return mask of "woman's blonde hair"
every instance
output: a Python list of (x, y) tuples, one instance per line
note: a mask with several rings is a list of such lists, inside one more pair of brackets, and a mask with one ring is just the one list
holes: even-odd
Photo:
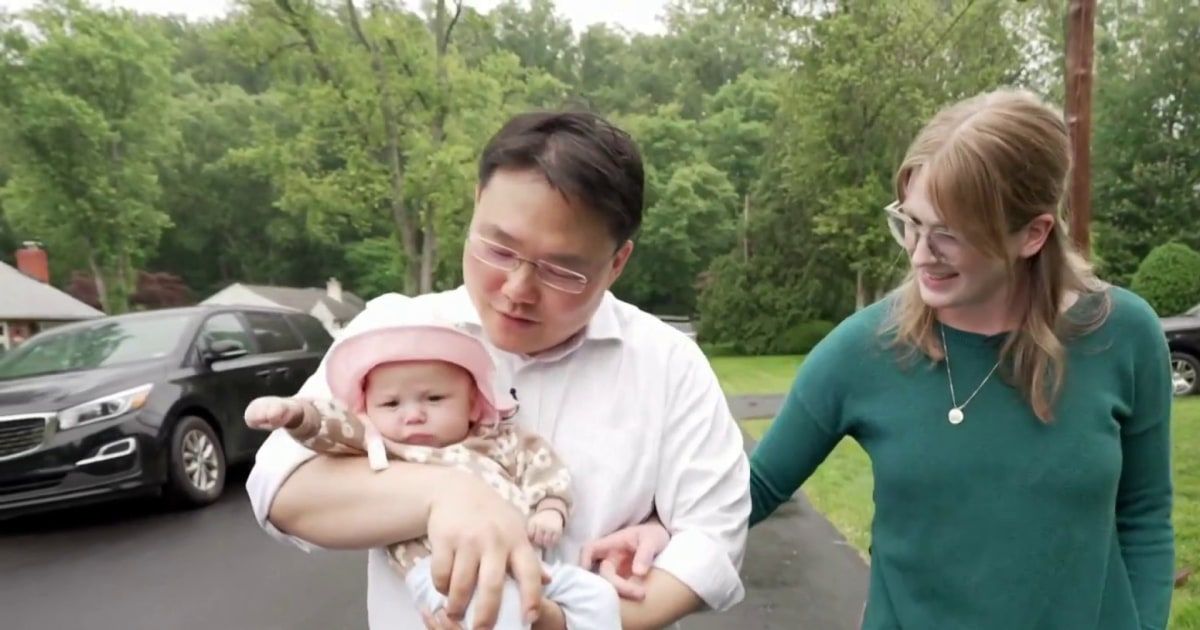
[[(1018, 289), (1018, 327), (1009, 333), (1000, 352), (1007, 379), (1020, 390), (1039, 419), (1049, 423), (1063, 382), (1066, 358), (1064, 339), (1093, 330), (1103, 323), (1112, 307), (1105, 288), (1068, 238), (1062, 209), (1071, 161), (1068, 130), (1061, 113), (1027, 91), (1002, 89), (963, 100), (938, 112), (913, 141), (894, 179), (897, 200), (904, 201), (907, 186), (920, 168), (925, 170), (929, 198), (944, 222), (963, 237), (970, 247), (1007, 263), (1010, 285)], [(934, 311), (921, 300), (914, 270), (896, 292), (885, 328), (894, 346), (940, 361), (945, 357)], [(1010, 260), (1007, 246), (1008, 236), (1044, 213), (1055, 216), (1056, 223), (1040, 252), (1028, 259)], [(1084, 318), (1072, 321), (1064, 316), (1064, 301), (1073, 293), (1085, 298), (1095, 294), (1101, 298)]]

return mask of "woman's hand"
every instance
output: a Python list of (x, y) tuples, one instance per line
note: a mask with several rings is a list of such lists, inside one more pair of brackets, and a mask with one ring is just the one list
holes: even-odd
[(542, 609), (542, 585), (549, 578), (543, 571), (539, 557), (529, 540), (524, 517), (494, 490), (475, 476), (464, 473), (455, 476), (430, 507), (428, 534), (432, 548), (431, 571), (435, 588), (446, 596), (448, 601), (443, 609), (446, 619), (457, 622), (462, 620), (468, 604), (474, 601), (474, 628), (493, 628), (496, 619), (506, 576), (511, 574), (519, 588), (524, 619), (531, 624)]
[(589, 570), (598, 562), (600, 575), (611, 583), (622, 598), (640, 602), (645, 596), (645, 590), (642, 584), (655, 559), (666, 547), (671, 535), (655, 517), (645, 523), (625, 528), (589, 543), (582, 549), (580, 564)]

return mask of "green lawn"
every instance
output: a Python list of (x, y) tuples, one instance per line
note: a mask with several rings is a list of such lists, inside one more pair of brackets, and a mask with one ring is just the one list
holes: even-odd
[[(829, 518), (856, 548), (866, 551), (869, 540), (869, 527), (873, 508), (872, 499), (872, 481), (869, 462), (865, 453), (852, 439), (842, 441), (803, 487), (814, 506)], [(790, 386), (796, 371), (803, 360), (804, 356), (768, 356), (764, 357), (715, 357), (710, 360), (725, 392), (729, 395), (756, 393), (785, 393)], [(759, 440), (772, 420), (768, 418), (743, 421), (742, 424), (748, 435)]]
[[(1200, 397), (1191, 397), (1177, 402), (1173, 416), (1173, 460), (1175, 491), (1174, 523), (1176, 531), (1177, 565), (1182, 568), (1200, 569)], [(1175, 591), (1170, 628), (1175, 629), (1200, 629), (1200, 574), (1192, 578), (1185, 586)]]
[[(1170, 626), (1172, 630), (1200, 630), (1200, 396), (1177, 401), (1173, 416), (1173, 459), (1175, 494), (1174, 519), (1178, 567), (1196, 570), (1197, 574), (1174, 594)], [(847, 538), (863, 554), (869, 542), (869, 528), (872, 515), (872, 481), (869, 460), (858, 444), (846, 438), (802, 488), (812, 502)], [(750, 358), (714, 358), (719, 379), (730, 394), (786, 392), (799, 358), (776, 357)], [(746, 432), (757, 440), (770, 424), (770, 419), (743, 421)]]
[(709, 359), (727, 395), (785, 393), (791, 385), (797, 368), (803, 360), (803, 355), (782, 355), (780, 356), (746, 357), (717, 357)]

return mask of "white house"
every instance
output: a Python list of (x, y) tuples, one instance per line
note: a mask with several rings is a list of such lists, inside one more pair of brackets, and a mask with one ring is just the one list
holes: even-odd
[(280, 307), (307, 313), (319, 320), (331, 335), (335, 335), (366, 307), (364, 301), (352, 293), (343, 290), (340, 281), (331, 277), (325, 289), (315, 288), (299, 288), (255, 285), (236, 283), (231, 285), (202, 301), (203, 304)]
[(35, 243), (30, 242), (17, 252), (17, 261), (19, 269), (0, 262), (0, 351), (6, 350), (39, 331), (62, 323), (103, 317), (104, 313), (86, 304), (50, 285), (46, 252)]

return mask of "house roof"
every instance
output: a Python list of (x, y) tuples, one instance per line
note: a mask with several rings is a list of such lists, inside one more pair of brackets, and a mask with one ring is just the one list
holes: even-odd
[(329, 297), (326, 290), (318, 288), (298, 288), (243, 284), (242, 286), (268, 300), (285, 307), (308, 313), (318, 303), (323, 303), (330, 312), (337, 318), (344, 321), (350, 320), (365, 308), (365, 302), (357, 296), (347, 291), (343, 291), (342, 295), (343, 301), (340, 302)]
[(103, 317), (104, 313), (99, 311), (52, 286), (45, 284), (27, 276), (12, 266), (0, 262), (0, 295), (5, 296), (0, 302), (0, 320), (70, 321)]

